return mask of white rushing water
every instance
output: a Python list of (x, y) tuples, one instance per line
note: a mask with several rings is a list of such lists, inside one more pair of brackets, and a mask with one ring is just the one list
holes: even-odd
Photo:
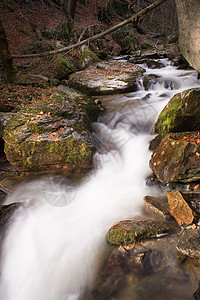
[(24, 207), (19, 209), (16, 213), (2, 245), (1, 266), (0, 299), (7, 300), (73, 300), (78, 299), (84, 287), (92, 283), (100, 256), (106, 244), (105, 237), (110, 227), (117, 221), (139, 215), (143, 207), (143, 197), (147, 194), (155, 194), (156, 190), (145, 185), (145, 179), (151, 172), (148, 166), (149, 155), (148, 144), (152, 137), (150, 133), (153, 125), (159, 113), (173, 94), (191, 87), (200, 86), (196, 72), (179, 70), (171, 66), (167, 60), (162, 60), (166, 66), (161, 69), (147, 70), (147, 74), (156, 74), (160, 76), (157, 83), (153, 84), (149, 91), (145, 91), (141, 85), (137, 92), (119, 96), (114, 96), (109, 105), (115, 105), (115, 109), (111, 110), (101, 118), (100, 122), (94, 124), (94, 130), (99, 146), (99, 153), (95, 154), (94, 159), (95, 170), (75, 189), (69, 190), (66, 186), (53, 182), (49, 179), (32, 181), (21, 186), (7, 199), (7, 203), (16, 202), (24, 202)]

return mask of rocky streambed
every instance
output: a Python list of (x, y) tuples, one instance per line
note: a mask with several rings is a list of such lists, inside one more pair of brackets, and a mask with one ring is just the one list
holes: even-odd
[[(52, 257), (63, 248), (67, 254), (60, 254), (64, 262), (57, 271), (65, 276), (65, 280), (59, 278), (48, 291), (42, 289), (46, 281), (52, 273), (44, 268), (44, 277), (34, 282), (35, 273), (32, 279), (32, 283), (23, 293), (21, 299), (40, 299), (55, 298), (55, 290), (59, 290), (59, 297), (72, 295), (76, 299), (146, 299), (150, 296), (151, 299), (192, 299), (194, 292), (198, 289), (200, 248), (199, 241), (200, 198), (199, 175), (200, 150), (199, 121), (200, 85), (195, 71), (191, 70), (186, 71), (175, 69), (167, 59), (153, 58), (151, 53), (147, 63), (144, 58), (138, 66), (132, 62), (118, 59), (103, 63), (99, 63), (85, 70), (69, 76), (69, 86), (60, 85), (57, 92), (48, 100), (25, 107), (8, 118), (3, 116), (5, 151), (7, 158), (14, 167), (12, 171), (23, 176), (54, 169), (70, 172), (90, 170), (93, 164), (96, 173), (89, 176), (89, 183), (83, 183), (72, 200), (64, 204), (62, 212), (55, 211), (53, 203), (45, 198), (44, 187), (47, 181), (35, 181), (19, 188), (7, 198), (6, 204), (20, 199), (24, 190), (26, 197), (14, 215), (14, 225), (18, 216), (24, 215), (18, 236), (24, 241), (25, 235), (24, 229), (28, 221), (31, 236), (37, 226), (42, 226), (44, 218), (53, 230), (50, 238), (46, 230), (42, 231), (50, 245), (56, 242), (56, 249), (42, 248), (40, 259), (45, 259), (46, 252)], [(3, 245), (2, 268), (2, 285), (0, 293), (4, 298), (4, 278), (9, 275), (8, 300), (16, 293), (18, 288), (14, 283), (15, 275), (11, 273), (8, 247), (13, 249), (16, 257), (21, 256), (15, 243), (12, 248), (10, 243), (10, 234), (16, 230), (11, 224), (11, 230)], [(103, 260), (103, 266), (98, 268), (98, 274), (91, 270), (91, 266), (106, 249), (107, 258)], [(69, 243), (80, 250), (77, 255), (85, 257), (85, 263), (81, 272), (76, 264), (82, 264), (69, 249)], [(33, 209), (38, 218), (36, 222), (30, 223), (31, 206), (40, 200), (43, 204)], [(27, 255), (27, 263), (31, 268), (36, 261), (34, 256)], [(8, 193), (6, 187), (7, 181), (1, 181), (1, 193)], [(41, 233), (37, 244), (33, 243), (33, 249), (43, 245)], [(54, 196), (62, 194), (63, 186), (59, 185)], [(31, 296), (32, 286), (38, 285), (38, 291)], [(73, 267), (75, 271), (72, 285), (70, 271)], [(2, 206), (2, 217), (4, 221), (6, 207)], [(78, 233), (78, 246), (73, 237)], [(64, 231), (58, 238), (54, 233)], [(26, 257), (28, 248), (24, 247), (23, 252)], [(39, 189), (34, 197), (34, 190), (37, 185)], [(149, 144), (152, 152), (151, 159), (148, 150)], [(86, 220), (88, 225), (83, 221), (81, 230), (79, 222)], [(59, 266), (59, 262), (54, 260), (55, 266)], [(151, 59), (151, 69), (147, 66)], [(148, 168), (148, 160), (153, 174)], [(99, 248), (96, 254), (93, 247)], [(40, 213), (45, 208), (45, 215)], [(23, 275), (20, 282), (23, 286)], [(51, 259), (46, 264), (51, 264)], [(144, 183), (146, 178), (147, 187)]]

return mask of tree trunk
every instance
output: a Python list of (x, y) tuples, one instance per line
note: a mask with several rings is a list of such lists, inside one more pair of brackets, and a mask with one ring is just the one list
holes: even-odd
[(6, 81), (12, 83), (14, 82), (14, 75), (12, 63), (13, 58), (12, 57), (10, 53), (9, 53), (7, 40), (6, 39), (6, 35), (2, 24), (0, 19), (0, 57), (2, 61), (3, 64), (4, 74)]
[(13, 58), (23, 58), (40, 57), (57, 54), (57, 53), (61, 53), (65, 52), (70, 51), (79, 47), (85, 44), (87, 44), (95, 40), (103, 37), (108, 34), (109, 34), (122, 27), (123, 26), (127, 25), (129, 23), (133, 22), (143, 15), (159, 5), (166, 1), (167, 0), (159, 0), (157, 1), (145, 8), (139, 12), (135, 14), (131, 17), (120, 23), (102, 32), (82, 41), (72, 45), (62, 48), (58, 50), (54, 50), (46, 52), (36, 54), (18, 55), (13, 55)]
[(68, 0), (68, 10), (70, 15), (72, 19), (74, 19), (75, 13), (76, 8), (77, 0)]
[[(77, 0), (62, 0), (61, 2), (62, 10), (64, 14), (64, 19), (62, 25), (64, 33), (68, 42), (70, 42), (71, 38), (73, 35), (73, 18), (75, 13), (76, 3)], [(72, 4), (75, 3), (75, 5)]]

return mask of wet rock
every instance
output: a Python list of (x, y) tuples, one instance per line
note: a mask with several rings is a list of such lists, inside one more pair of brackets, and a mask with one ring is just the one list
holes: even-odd
[(82, 71), (74, 73), (75, 74), (70, 75), (69, 80), (69, 85), (74, 88), (83, 92), (90, 95), (100, 95), (120, 93), (137, 90), (137, 85), (136, 81), (138, 77), (142, 75), (144, 71), (144, 69), (134, 64), (130, 63), (126, 63), (118, 61), (111, 61), (107, 62), (101, 62)]
[(146, 64), (148, 68), (155, 69), (159, 69), (164, 67), (164, 64), (157, 60), (153, 60), (149, 59), (145, 61), (145, 65)]
[(149, 149), (150, 151), (154, 151), (159, 145), (163, 137), (164, 136), (159, 134), (157, 135), (150, 141), (149, 145)]
[(21, 205), (22, 204), (16, 203), (11, 203), (13, 204), (5, 205), (0, 205), (0, 237), (2, 237), (2, 235), (7, 227), (14, 213)]
[(186, 90), (173, 96), (172, 98), (165, 107), (160, 114), (154, 128), (155, 133), (165, 134), (168, 133), (173, 132), (196, 131), (200, 130), (200, 88), (195, 88)]
[(183, 262), (181, 264), (182, 268), (184, 269), (187, 274), (189, 274), (191, 284), (194, 292), (197, 290), (199, 284), (200, 276), (200, 261), (198, 259), (189, 257), (185, 258), (187, 257), (181, 255), (183, 258)]
[(20, 176), (9, 176), (1, 180), (0, 181), (0, 190), (4, 192), (6, 194), (8, 194), (14, 190), (14, 188), (24, 180), (24, 177)]
[(164, 219), (169, 219), (171, 215), (170, 214), (169, 207), (167, 199), (167, 197), (159, 197), (145, 196), (144, 198), (145, 206), (145, 210), (148, 212), (150, 212), (160, 216)]
[(179, 225), (188, 225), (192, 223), (194, 218), (192, 210), (187, 203), (180, 192), (178, 191), (167, 191), (167, 196), (169, 205), (169, 209), (171, 214), (176, 220)]
[(137, 220), (138, 221), (132, 220), (124, 220), (126, 221), (121, 221), (110, 228), (110, 229), (107, 234), (107, 239), (108, 243), (115, 246), (122, 245), (129, 245), (133, 244), (137, 241), (139, 240), (148, 238), (158, 234), (176, 232), (178, 229), (176, 225), (172, 223), (168, 222), (163, 222), (148, 220), (141, 221)]
[(200, 229), (198, 228), (194, 228), (196, 229), (188, 229), (184, 231), (176, 247), (179, 252), (184, 255), (191, 257), (200, 259)]
[(94, 113), (93, 118), (101, 112), (100, 108), (88, 97), (65, 87), (65, 92), (60, 89), (49, 98), (26, 107), (20, 111), (12, 118), (8, 122), (4, 132), (5, 150), (6, 156), (8, 160), (15, 168), (18, 172), (43, 171), (53, 169), (59, 169), (72, 170), (76, 169), (87, 170), (91, 168), (92, 164), (92, 156), (95, 149), (90, 131), (91, 131), (91, 124), (89, 118)]
[[(122, 247), (113, 250), (102, 267), (100, 274), (97, 275), (97, 279), (94, 283), (92, 297), (85, 296), (83, 299), (132, 299), (130, 300), (147, 299), (167, 300), (176, 299), (190, 299), (193, 292), (188, 274), (183, 270), (177, 257), (176, 244), (180, 234), (174, 234), (165, 237), (154, 239), (143, 240), (136, 243), (133, 249), (128, 251)], [(115, 292), (111, 295), (109, 291)], [(112, 265), (107, 262), (112, 261)]]
[(117, 249), (114, 249), (109, 257), (107, 265), (109, 269), (110, 269), (112, 273), (119, 275), (121, 275), (127, 272), (128, 268), (127, 257), (128, 255), (126, 251), (121, 251)]
[(159, 146), (155, 149), (151, 157), (150, 163), (150, 167), (155, 175), (156, 175), (159, 181), (167, 183), (178, 182), (190, 182), (200, 180), (200, 137), (199, 133), (194, 133), (189, 135), (188, 135), (181, 138), (175, 134), (166, 135), (164, 139), (160, 142)]
[(147, 74), (149, 75), (145, 75), (142, 79), (143, 81), (143, 85), (145, 89), (145, 90), (149, 90), (150, 87), (158, 81), (156, 79), (160, 76), (153, 74)]

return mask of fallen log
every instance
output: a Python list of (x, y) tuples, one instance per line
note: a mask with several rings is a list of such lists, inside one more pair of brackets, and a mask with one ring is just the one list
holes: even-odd
[(40, 57), (62, 53), (73, 50), (85, 44), (88, 44), (93, 41), (103, 37), (108, 34), (128, 24), (129, 23), (133, 22), (143, 15), (161, 4), (167, 0), (159, 0), (157, 1), (145, 8), (139, 12), (135, 14), (131, 17), (120, 23), (100, 33), (86, 39), (75, 44), (56, 50), (49, 51), (36, 54), (18, 55), (12, 55), (12, 58), (19, 59), (25, 58)]

